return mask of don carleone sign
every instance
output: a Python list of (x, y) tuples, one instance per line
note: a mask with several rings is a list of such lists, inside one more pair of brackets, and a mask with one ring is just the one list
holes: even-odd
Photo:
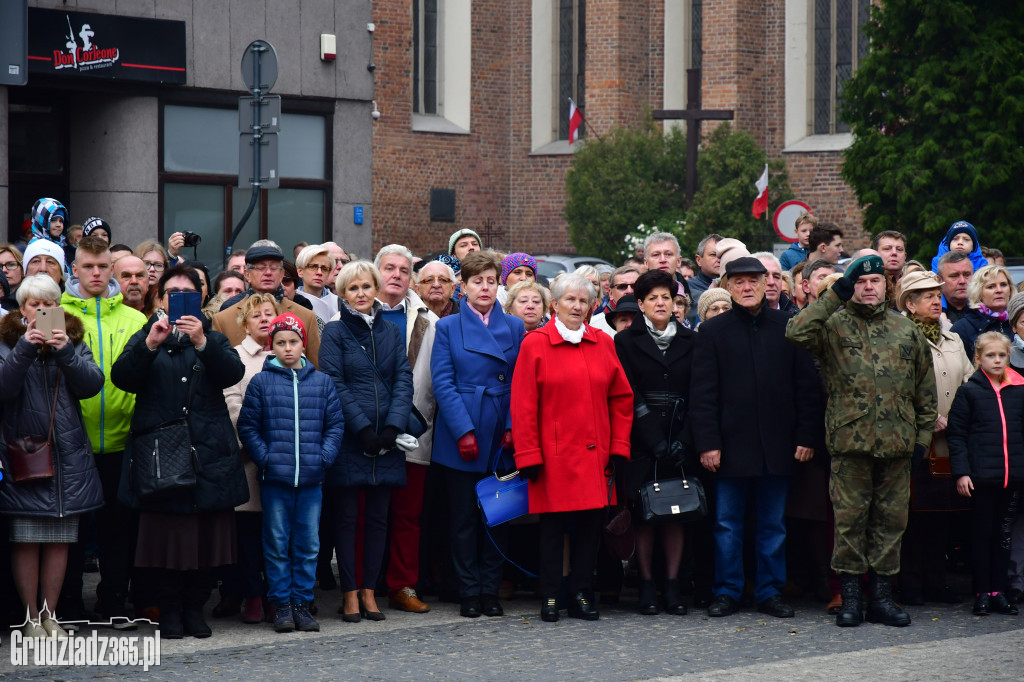
[(75, 77), (88, 77), (182, 84), (186, 83), (186, 35), (185, 22), (30, 8), (28, 18), (28, 55), (30, 79), (32, 74), (46, 74)]

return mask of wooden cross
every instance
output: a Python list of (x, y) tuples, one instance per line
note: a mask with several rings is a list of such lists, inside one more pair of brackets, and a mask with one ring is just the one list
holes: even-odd
[(701, 91), (701, 69), (687, 69), (687, 101), (686, 108), (682, 110), (656, 110), (652, 112), (654, 120), (686, 120), (687, 124), (686, 138), (687, 144), (686, 177), (686, 194), (688, 204), (692, 202), (695, 193), (697, 177), (697, 157), (700, 141), (700, 123), (705, 120), (733, 120), (734, 110), (704, 110), (700, 109)]

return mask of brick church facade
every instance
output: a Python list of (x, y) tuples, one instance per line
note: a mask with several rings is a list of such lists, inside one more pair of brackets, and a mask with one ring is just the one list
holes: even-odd
[(846, 231), (848, 251), (864, 242), (857, 202), (838, 172), (850, 135), (836, 115), (836, 93), (867, 47), (857, 28), (866, 20), (870, 0), (374, 0), (375, 98), (381, 115), (374, 125), (373, 152), (374, 247), (400, 241), (419, 253), (445, 250), (449, 233), (467, 227), (480, 232), (487, 246), (533, 252), (573, 251), (563, 214), (566, 173), (574, 159), (567, 138), (567, 98), (573, 96), (597, 133), (637, 123), (648, 109), (685, 107), (687, 68), (700, 67), (703, 108), (735, 110), (735, 126), (752, 133), (770, 157), (787, 161), (792, 189), (821, 218), (838, 223)]

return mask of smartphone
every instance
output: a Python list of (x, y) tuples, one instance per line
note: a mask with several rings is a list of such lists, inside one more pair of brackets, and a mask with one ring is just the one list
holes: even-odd
[(203, 319), (202, 310), (201, 293), (189, 291), (187, 292), (173, 292), (169, 293), (169, 302), (168, 319), (171, 324), (175, 324), (182, 316), (193, 316), (201, 320)]
[(47, 340), (53, 340), (53, 330), (66, 331), (64, 310), (60, 307), (42, 308), (37, 310), (36, 317), (36, 328), (43, 331)]

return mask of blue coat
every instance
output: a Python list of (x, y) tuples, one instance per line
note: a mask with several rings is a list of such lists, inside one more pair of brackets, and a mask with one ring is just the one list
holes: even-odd
[(248, 385), (237, 423), (239, 437), (259, 471), (259, 480), (295, 487), (317, 486), (323, 483), (326, 469), (334, 463), (339, 450), (344, 430), (342, 408), (332, 381), (324, 374), (315, 370), (310, 361), (297, 371), (285, 368), (272, 356), (265, 360), (262, 372), (255, 375)]
[[(431, 363), (434, 396), (438, 404), (438, 414), (435, 424), (432, 462), (459, 470), (483, 473), (495, 470), (495, 455), (500, 452), (503, 433), (511, 428), (510, 401), (512, 375), (525, 331), (523, 320), (503, 313), (497, 304), (491, 311), (488, 326), (484, 326), (481, 319), (464, 305), (461, 313), (443, 318), (437, 324)], [(474, 431), (479, 447), (479, 458), (471, 462), (464, 461), (458, 453), (457, 440), (470, 431)], [(502, 456), (496, 469), (511, 470), (516, 468), (511, 457)]]
[(780, 256), (780, 262), (783, 270), (792, 270), (793, 267), (807, 259), (810, 250), (801, 246), (796, 242), (790, 244), (789, 248)]
[(975, 354), (975, 344), (977, 339), (981, 334), (989, 331), (1002, 333), (1012, 340), (1014, 333), (1008, 321), (995, 318), (986, 315), (976, 308), (968, 308), (960, 319), (951, 327), (950, 331), (959, 335), (963, 342), (964, 348), (969, 358), (973, 359)]
[[(371, 427), (379, 435), (385, 426), (394, 426), (400, 433), (405, 431), (412, 405), (413, 381), (404, 341), (397, 326), (383, 319), (380, 306), (376, 304), (372, 329), (364, 320), (343, 307), (338, 321), (328, 323), (324, 329), (319, 355), (319, 369), (333, 379), (344, 415), (345, 429), (338, 455), (332, 467), (327, 471), (326, 482), (328, 486), (405, 485), (405, 453), (396, 447), (384, 454), (373, 457), (365, 455), (359, 434), (365, 427)], [(381, 384), (370, 357), (385, 382)]]

